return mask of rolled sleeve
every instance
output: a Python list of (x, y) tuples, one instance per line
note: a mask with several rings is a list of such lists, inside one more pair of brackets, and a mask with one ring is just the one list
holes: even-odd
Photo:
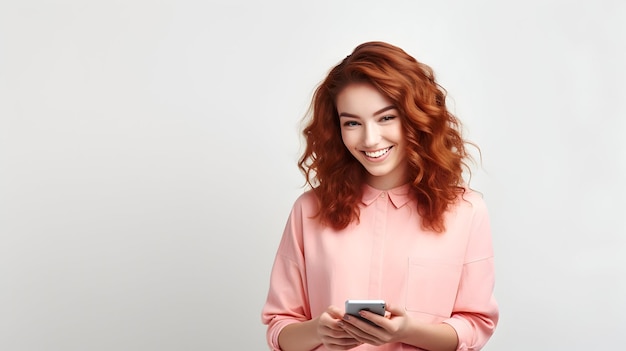
[(297, 265), (292, 261), (282, 256), (278, 256), (274, 265), (270, 281), (270, 291), (265, 305), (262, 311), (262, 322), (268, 325), (267, 332), (267, 340), (269, 345), (272, 350), (280, 350), (278, 341), (278, 337), (283, 328), (290, 324), (302, 321), (308, 320), (306, 309), (302, 301), (305, 297), (303, 287)]
[(499, 311), (497, 303), (493, 295), (493, 257), (467, 264), (463, 267), (463, 274), (452, 316), (444, 322), (452, 326), (456, 331), (458, 338), (458, 345), (457, 350), (480, 350), (487, 342), (494, 332), (499, 318)]
[(266, 302), (262, 309), (261, 318), (263, 323), (267, 325), (267, 342), (272, 350), (280, 350), (278, 338), (283, 328), (290, 324), (310, 319), (310, 312), (307, 294), (303, 252), (301, 210), (296, 204), (293, 209), (286, 225), (276, 256), (271, 273), (269, 290)]

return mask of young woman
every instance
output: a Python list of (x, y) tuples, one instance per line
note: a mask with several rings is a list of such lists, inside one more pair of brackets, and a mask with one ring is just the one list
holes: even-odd
[[(369, 42), (360, 45), (328, 74), (314, 94), (310, 121), (304, 130), (307, 146), (299, 164), (311, 189), (297, 199), (290, 214), (274, 262), (267, 300), (262, 312), (262, 322), (268, 325), (267, 337), (271, 350), (480, 350), (493, 333), (498, 319), (498, 306), (493, 296), (494, 278), (493, 250), (487, 209), (481, 197), (466, 186), (461, 174), (469, 157), (460, 130), (460, 122), (445, 107), (445, 90), (436, 83), (431, 68), (419, 62), (399, 48), (383, 42)], [(372, 324), (345, 313), (344, 302), (349, 299), (377, 299), (386, 301), (385, 317), (363, 310), (360, 315)]]

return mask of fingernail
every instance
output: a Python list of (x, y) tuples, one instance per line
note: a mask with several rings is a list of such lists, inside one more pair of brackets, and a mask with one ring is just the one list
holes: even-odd
[(339, 322), (338, 325), (340, 327), (344, 327), (344, 323), (343, 322)]
[(349, 320), (350, 319), (349, 315), (345, 314), (347, 315), (344, 315), (343, 319), (345, 320)]

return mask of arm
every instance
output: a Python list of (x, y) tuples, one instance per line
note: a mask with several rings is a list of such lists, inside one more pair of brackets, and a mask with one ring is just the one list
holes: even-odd
[(493, 294), (495, 282), (495, 272), (491, 231), (487, 209), (482, 199), (476, 198), (472, 203), (473, 214), (463, 268), (451, 317), (443, 322), (452, 326), (457, 333), (459, 342), (456, 349), (460, 351), (469, 350), (481, 350), (494, 332), (499, 318), (499, 309)]
[[(316, 320), (311, 318), (309, 309), (307, 296), (300, 265), (292, 259), (281, 254), (283, 243), (280, 247), (273, 266), (270, 281), (270, 287), (265, 305), (262, 311), (262, 322), (267, 325), (267, 338), (268, 344), (273, 351), (310, 350), (317, 346), (313, 337), (315, 329)], [(292, 342), (297, 340), (301, 337), (303, 342), (302, 348)]]
[(268, 325), (267, 334), (268, 344), (273, 351), (290, 351), (311, 350), (324, 343), (328, 350), (346, 350), (360, 344), (337, 326), (344, 311), (332, 306), (318, 316), (312, 316), (309, 300), (308, 287), (310, 283), (305, 270), (305, 265), (303, 237), (304, 227), (302, 223), (302, 209), (299, 203), (295, 204), (287, 223), (273, 265), (270, 280), (270, 286), (266, 302), (262, 311), (262, 322)]
[[(311, 319), (311, 315), (308, 304), (307, 279), (304, 269), (305, 263), (304, 258), (302, 212), (298, 200), (294, 205), (286, 224), (274, 261), (270, 277), (269, 289), (266, 302), (262, 310), (262, 322), (267, 325), (267, 342), (271, 349), (275, 351), (281, 350), (281, 344), (279, 338), (286, 342), (287, 348), (290, 344), (289, 329), (296, 331), (294, 335), (307, 334), (311, 328), (305, 328), (313, 322), (307, 323)], [(281, 335), (284, 329), (288, 330), (286, 336)], [(301, 323), (304, 326), (298, 327)]]
[[(468, 193), (466, 198), (469, 203), (461, 202), (470, 220), (463, 225), (467, 229), (464, 260), (450, 317), (435, 325), (422, 325), (415, 322), (408, 323), (413, 333), (404, 342), (430, 350), (456, 350), (461, 351), (482, 349), (493, 333), (497, 324), (499, 312), (493, 293), (495, 281), (494, 256), (488, 211), (483, 199), (474, 193)], [(434, 338), (431, 343), (430, 337)]]
[(279, 335), (278, 340), (281, 350), (288, 351), (308, 351), (313, 349), (322, 343), (317, 334), (318, 318), (303, 322), (290, 324), (283, 328)]
[(480, 350), (487, 342), (495, 330), (499, 317), (498, 305), (493, 295), (494, 277), (493, 257), (465, 264), (463, 269), (462, 276), (453, 311), (451, 317), (443, 322), (453, 326), (458, 335), (459, 343), (456, 349), (462, 351), (469, 350)]
[(339, 326), (343, 311), (331, 305), (323, 314), (312, 320), (291, 324), (285, 327), (280, 334), (278, 338), (281, 350), (286, 351), (306, 351), (311, 350), (322, 344), (329, 350), (348, 350), (362, 344), (351, 336)]
[(292, 351), (308, 351), (317, 347), (322, 344), (329, 350), (348, 350), (353, 348), (362, 344), (350, 335), (339, 326), (342, 316), (343, 311), (338, 308), (330, 305), (327, 310), (318, 317), (310, 320), (295, 322), (291, 322), (278, 330), (277, 340), (269, 340), (273, 350)]
[(457, 334), (454, 328), (448, 324), (433, 324), (419, 323), (411, 320), (407, 328), (405, 337), (400, 341), (404, 343), (432, 351), (452, 351), (456, 350), (458, 342)]

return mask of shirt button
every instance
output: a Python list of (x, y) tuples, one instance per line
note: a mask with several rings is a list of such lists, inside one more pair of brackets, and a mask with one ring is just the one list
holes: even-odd
[(382, 192), (380, 195), (381, 198), (385, 198), (386, 194), (385, 192)]

